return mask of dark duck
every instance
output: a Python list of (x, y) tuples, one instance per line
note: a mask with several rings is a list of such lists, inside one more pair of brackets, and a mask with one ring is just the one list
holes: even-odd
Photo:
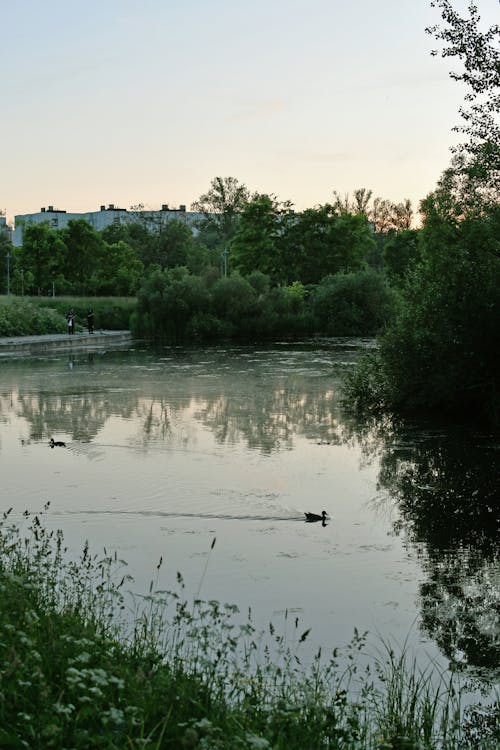
[(322, 511), (321, 515), (315, 514), (316, 513), (305, 512), (305, 516), (306, 522), (317, 522), (322, 521), (324, 524), (327, 519), (327, 515), (326, 511)]
[(49, 444), (51, 448), (58, 447), (66, 447), (66, 443), (62, 441), (55, 441), (52, 437)]

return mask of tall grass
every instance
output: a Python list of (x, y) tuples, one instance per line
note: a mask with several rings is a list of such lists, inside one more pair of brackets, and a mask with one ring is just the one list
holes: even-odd
[(73, 308), (76, 318), (76, 323), (85, 329), (87, 325), (87, 311), (92, 308), (94, 312), (96, 330), (102, 329), (109, 330), (128, 330), (130, 326), (130, 318), (136, 306), (136, 297), (103, 297), (59, 296), (57, 297), (32, 297), (28, 298), (33, 305), (41, 308), (48, 307), (53, 309), (65, 318), (68, 309)]
[(39, 517), (25, 513), (21, 523), (12, 523), (8, 511), (0, 522), (0, 748), (207, 748), (302, 750), (321, 748), (368, 750), (374, 748), (421, 750), (497, 749), (500, 731), (494, 705), (460, 723), (460, 690), (440, 677), (437, 681), (410, 662), (404, 652), (398, 657), (387, 647), (370, 668), (360, 669), (357, 658), (365, 649), (365, 636), (355, 632), (352, 642), (342, 651), (335, 650), (326, 660), (319, 650), (311, 664), (303, 662), (300, 651), (309, 634), (296, 619), (285, 619), (285, 634), (272, 627), (260, 632), (254, 627), (250, 610), (243, 619), (234, 605), (185, 597), (181, 575), (175, 592), (158, 589), (161, 560), (148, 592), (138, 597), (126, 593), (130, 581), (125, 561), (106, 551), (97, 557), (86, 544), (79, 558), (73, 560), (65, 548), (62, 532), (47, 532)]

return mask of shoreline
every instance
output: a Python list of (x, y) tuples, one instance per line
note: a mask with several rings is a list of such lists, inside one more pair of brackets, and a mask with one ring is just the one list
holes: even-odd
[(85, 351), (100, 350), (130, 344), (134, 341), (130, 330), (99, 330), (92, 334), (85, 331), (70, 335), (66, 333), (62, 334), (35, 335), (4, 337), (0, 338), (0, 360), (4, 358), (77, 351)]

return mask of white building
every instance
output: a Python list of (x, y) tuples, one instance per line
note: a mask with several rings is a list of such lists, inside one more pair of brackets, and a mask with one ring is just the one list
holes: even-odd
[(185, 222), (195, 234), (197, 232), (196, 223), (204, 217), (201, 213), (186, 211), (186, 205), (180, 205), (178, 209), (171, 209), (167, 204), (163, 204), (160, 211), (131, 211), (116, 207), (113, 203), (107, 206), (102, 205), (99, 211), (80, 213), (70, 213), (50, 206), (41, 208), (40, 212), (31, 214), (15, 215), (14, 220), (13, 244), (18, 247), (23, 244), (23, 238), (24, 228), (29, 225), (47, 223), (52, 229), (61, 229), (67, 226), (70, 220), (86, 220), (95, 230), (100, 231), (111, 225), (139, 221), (145, 221), (151, 224), (151, 228), (161, 226), (164, 222), (174, 219)]

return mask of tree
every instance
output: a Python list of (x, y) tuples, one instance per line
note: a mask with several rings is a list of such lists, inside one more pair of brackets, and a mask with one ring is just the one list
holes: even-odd
[(213, 309), (218, 318), (222, 320), (226, 326), (227, 335), (250, 334), (253, 329), (252, 320), (256, 315), (258, 311), (256, 291), (249, 281), (241, 276), (236, 272), (227, 277), (220, 278), (214, 285), (212, 289), (212, 303)]
[(372, 191), (365, 188), (360, 188), (355, 190), (353, 194), (354, 198), (355, 212), (357, 213), (361, 213), (367, 217), (368, 217), (368, 205), (371, 199), (372, 195)]
[(483, 216), (468, 217), (452, 223), (443, 213), (439, 201), (432, 195), (425, 200), (426, 219), (420, 246), (423, 258), (408, 277), (398, 314), (381, 337), (375, 364), (364, 363), (352, 381), (351, 401), (361, 403), (366, 401), (402, 412), (430, 411), (454, 413), (493, 423), (497, 423), (499, 402), (497, 387), (500, 376), (498, 357), (498, 311), (500, 304), (500, 209)]
[(161, 267), (165, 267), (172, 268), (176, 266), (184, 266), (189, 267), (191, 257), (193, 253), (195, 243), (192, 231), (185, 223), (176, 219), (167, 222), (163, 227), (157, 239), (158, 255), (156, 261)]
[(333, 208), (340, 214), (361, 214), (373, 225), (375, 233), (386, 233), (409, 229), (413, 219), (413, 209), (409, 199), (396, 204), (386, 199), (375, 197), (372, 201), (373, 191), (364, 188), (354, 190), (352, 199), (348, 193), (342, 197), (337, 191), (333, 191)]
[[(480, 30), (480, 15), (476, 5), (472, 0), (468, 6), (469, 18), (461, 17), (454, 9), (450, 0), (433, 0), (430, 5), (440, 9), (445, 26), (434, 25), (425, 30), (444, 45), (441, 51), (441, 57), (457, 57), (462, 63), (462, 70), (449, 72), (452, 78), (463, 83), (468, 88), (464, 99), (469, 108), (461, 106), (459, 112), (465, 124), (453, 128), (466, 136), (466, 140), (456, 148), (455, 152), (463, 155), (462, 168), (470, 172), (470, 176), (480, 180), (484, 188), (495, 191), (497, 201), (500, 188), (500, 127), (498, 115), (500, 108), (500, 49), (498, 43), (500, 36), (500, 27), (495, 24), (484, 31)], [(433, 54), (437, 55), (438, 51), (434, 49)]]
[(128, 244), (122, 240), (115, 243), (104, 243), (102, 260), (95, 268), (89, 285), (94, 293), (99, 295), (120, 296), (133, 296), (137, 291), (144, 271), (144, 267), (135, 250)]
[(195, 328), (195, 321), (208, 313), (209, 303), (209, 294), (201, 279), (191, 275), (186, 268), (177, 267), (172, 269), (155, 269), (145, 280), (139, 291), (137, 308), (132, 321), (133, 328), (138, 335), (147, 337), (155, 341), (162, 341), (171, 343), (180, 342)]
[(305, 284), (318, 283), (323, 277), (341, 271), (345, 272), (359, 270), (363, 265), (366, 257), (373, 244), (368, 223), (362, 214), (338, 213), (332, 205), (326, 204), (313, 209), (308, 209), (299, 214), (293, 215), (286, 224), (283, 239), (283, 268), (289, 283), (298, 280)]
[(369, 213), (369, 217), (374, 227), (374, 232), (385, 234), (410, 229), (413, 218), (413, 211), (410, 199), (407, 199), (403, 202), (396, 204), (388, 200), (377, 197), (373, 200), (373, 205)]
[(255, 194), (243, 209), (237, 231), (233, 238), (231, 245), (231, 257), (233, 266), (245, 276), (255, 271), (259, 271), (276, 281), (282, 277), (283, 271), (282, 267), (281, 248), (284, 225), (284, 216), (290, 213), (290, 203), (280, 204), (274, 196), (265, 194)]
[(383, 247), (383, 253), (384, 265), (391, 282), (400, 285), (403, 281), (409, 271), (413, 268), (420, 257), (419, 242), (420, 230), (415, 230), (407, 229), (397, 233), (393, 233)]
[(104, 241), (109, 244), (113, 244), (122, 241), (134, 249), (136, 255), (146, 267), (155, 262), (157, 248), (156, 235), (151, 229), (145, 221), (138, 220), (136, 221), (128, 221), (123, 223), (111, 224), (101, 231), (101, 236)]
[(249, 192), (246, 186), (233, 177), (216, 177), (211, 181), (210, 189), (192, 204), (192, 209), (201, 212), (204, 217), (205, 228), (214, 231), (218, 245), (225, 247), (236, 231), (239, 217), (249, 199)]
[(362, 361), (347, 384), (348, 400), (363, 407), (376, 405), (400, 412), (429, 411), (457, 412), (497, 424), (499, 403), (498, 386), (500, 371), (498, 360), (498, 311), (500, 304), (500, 236), (499, 167), (500, 145), (499, 130), (494, 118), (499, 108), (500, 55), (493, 45), (500, 33), (497, 25), (482, 33), (479, 28), (479, 15), (474, 2), (469, 3), (469, 19), (460, 18), (448, 0), (434, 0), (432, 5), (441, 9), (447, 28), (433, 27), (427, 31), (446, 43), (442, 56), (458, 56), (464, 64), (463, 72), (450, 75), (468, 86), (465, 102), (472, 103), (470, 111), (460, 110), (466, 125), (458, 129), (469, 139), (457, 149), (450, 168), (445, 171), (436, 188), (421, 204), (424, 221), (420, 245), (421, 258), (407, 279), (398, 313), (381, 338), (378, 352)]
[(66, 263), (67, 249), (61, 232), (51, 229), (47, 222), (39, 224), (30, 224), (25, 227), (23, 238), (23, 247), (16, 249), (16, 266), (24, 270), (25, 288), (26, 293), (47, 295), (51, 293), (54, 283), (59, 292), (63, 291), (66, 283), (64, 276)]
[(68, 226), (59, 232), (61, 239), (65, 244), (67, 249), (65, 260), (64, 272), (66, 279), (72, 284), (72, 291), (82, 295), (93, 292), (90, 280), (95, 270), (101, 264), (105, 250), (105, 246), (101, 235), (86, 220), (69, 220)]

